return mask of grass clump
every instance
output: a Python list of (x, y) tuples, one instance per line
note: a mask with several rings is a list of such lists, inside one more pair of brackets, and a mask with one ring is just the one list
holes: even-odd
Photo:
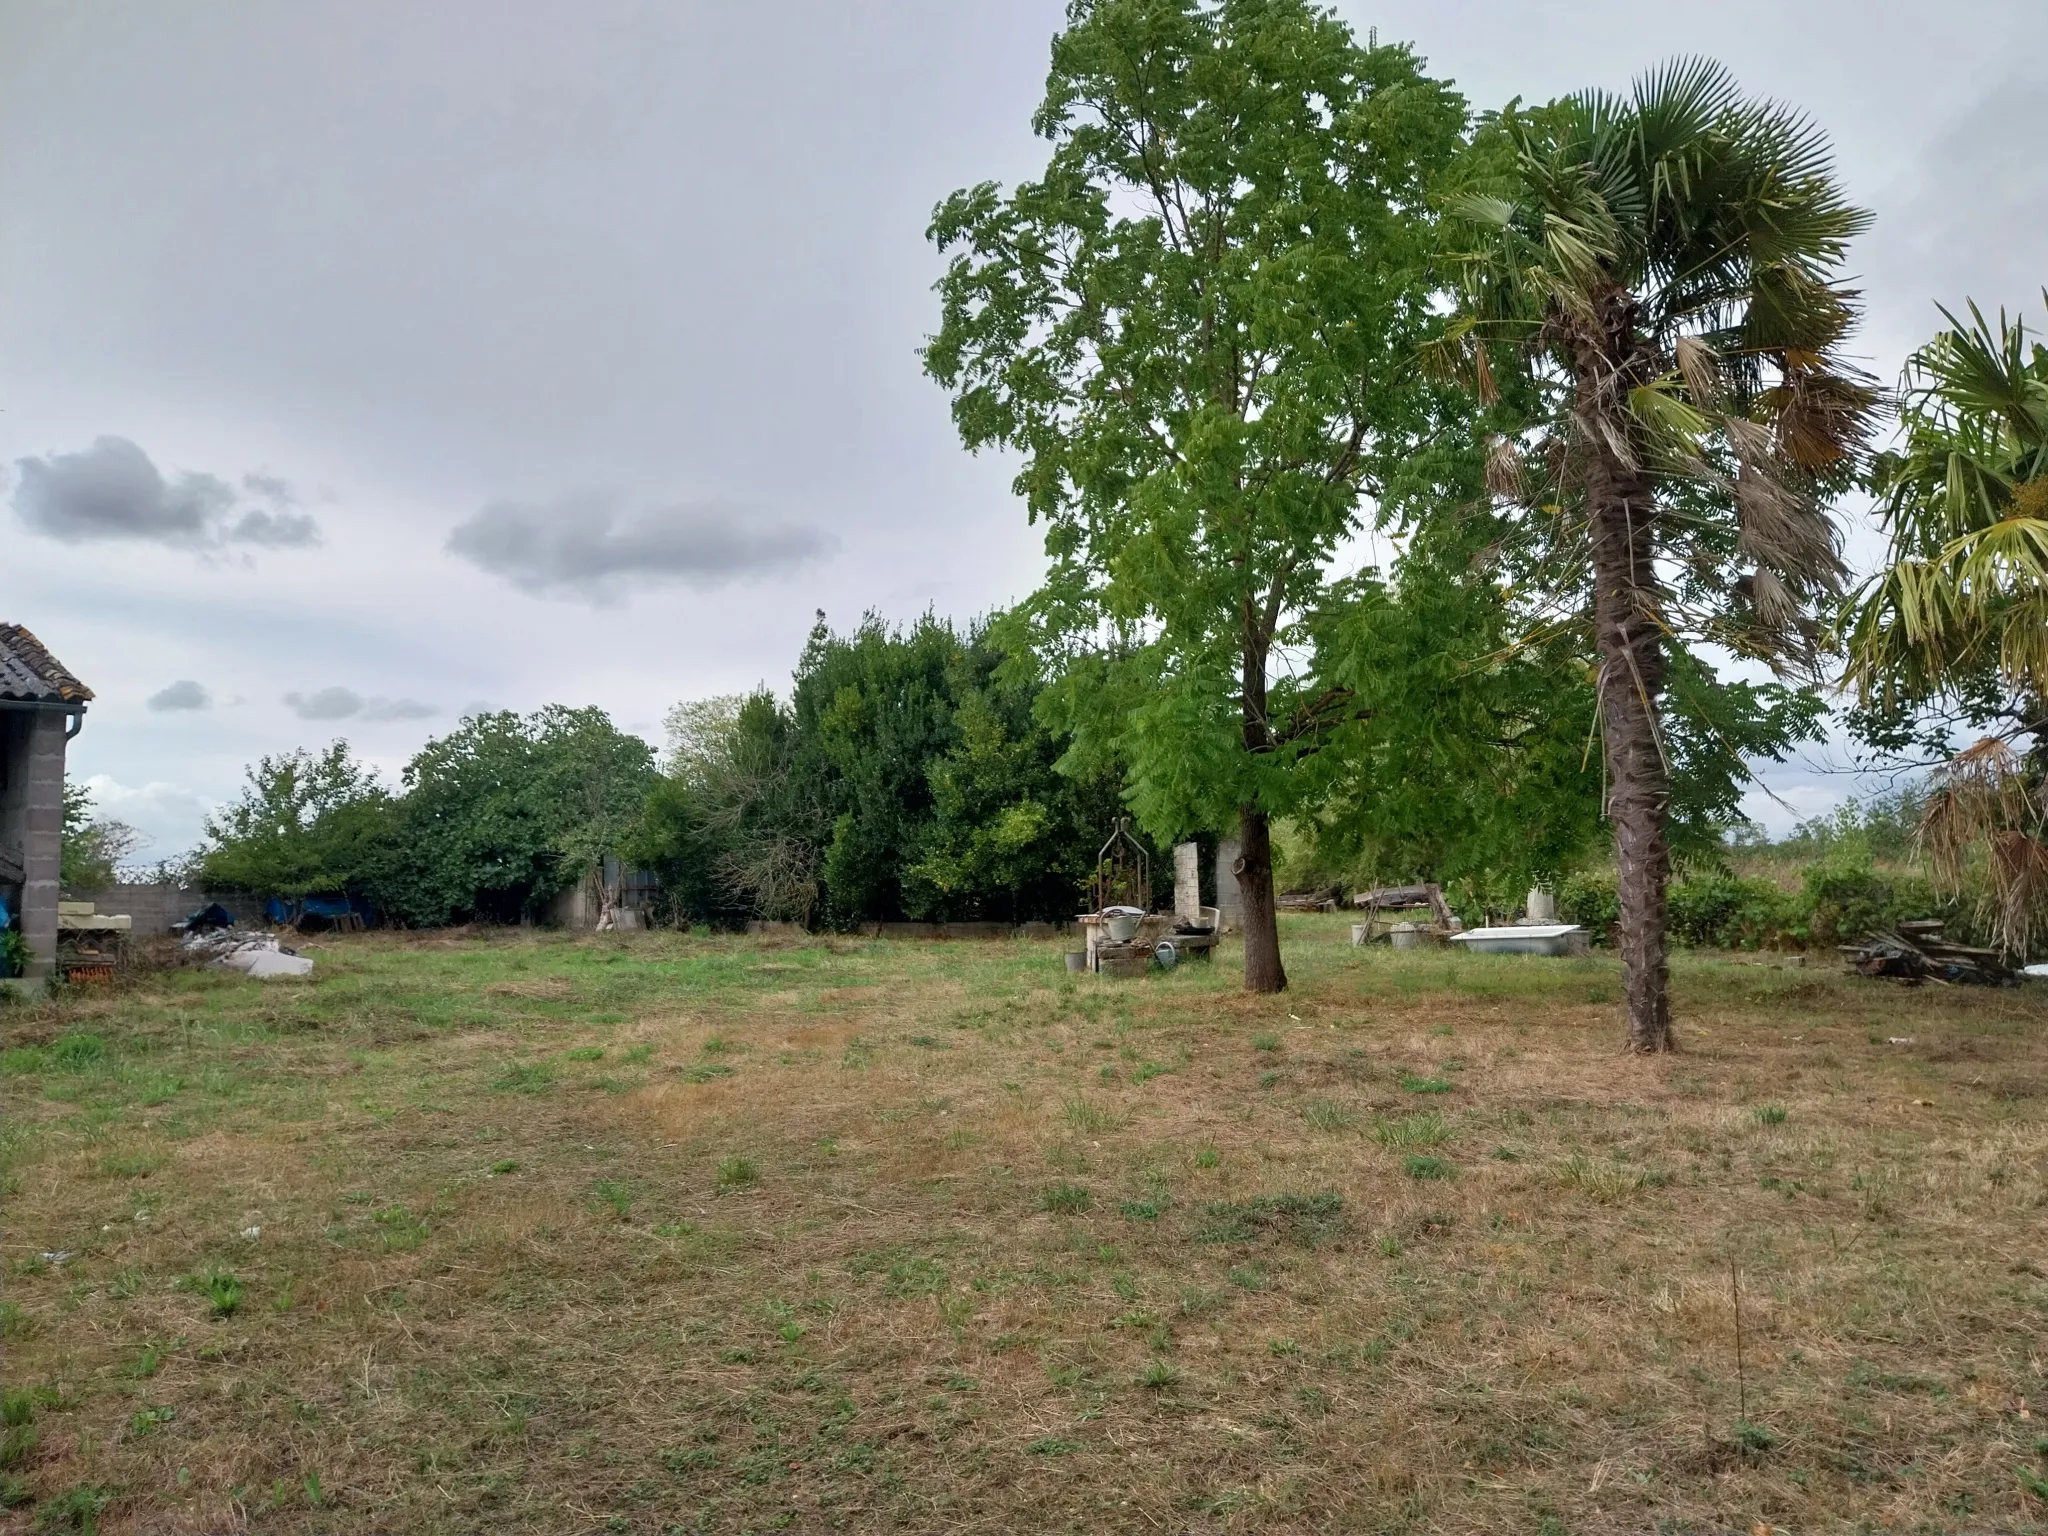
[(1080, 1214), (1092, 1209), (1093, 1199), (1090, 1191), (1086, 1186), (1064, 1181), (1046, 1187), (1041, 1194), (1041, 1209), (1051, 1214)]
[(1399, 1079), (1400, 1087), (1407, 1092), (1420, 1095), (1437, 1095), (1448, 1094), (1453, 1090), (1453, 1086), (1448, 1080), (1433, 1077), (1425, 1078), (1404, 1072)]
[(245, 1289), (241, 1280), (229, 1271), (214, 1268), (197, 1277), (193, 1286), (207, 1299), (212, 1317), (224, 1319), (233, 1316), (241, 1307), (245, 1299)]
[(1405, 1159), (1405, 1170), (1408, 1177), (1420, 1180), (1442, 1180), (1454, 1177), (1456, 1173), (1455, 1164), (1448, 1160), (1424, 1154), (1411, 1154)]
[(760, 1176), (757, 1166), (751, 1159), (743, 1155), (732, 1155), (721, 1160), (716, 1167), (715, 1178), (716, 1193), (724, 1194), (752, 1187), (759, 1182)]
[(1340, 1235), (1347, 1227), (1341, 1194), (1317, 1193), (1308, 1195), (1288, 1194), (1257, 1196), (1243, 1201), (1215, 1202), (1203, 1206), (1193, 1236), (1197, 1243), (1249, 1244), (1271, 1236), (1311, 1249)]
[(1391, 1148), (1433, 1147), (1443, 1145), (1451, 1139), (1452, 1131), (1448, 1122), (1436, 1110), (1400, 1117), (1377, 1117), (1371, 1129), (1372, 1138), (1381, 1145)]
[(1357, 1113), (1348, 1106), (1336, 1101), (1325, 1099), (1314, 1099), (1305, 1103), (1301, 1110), (1302, 1119), (1313, 1129), (1326, 1132), (1339, 1132), (1351, 1129), (1358, 1123)]
[(1062, 1101), (1061, 1115), (1070, 1128), (1084, 1134), (1098, 1134), (1114, 1127), (1117, 1119), (1110, 1110), (1079, 1096)]
[(1776, 1105), (1757, 1106), (1753, 1112), (1755, 1120), (1761, 1125), (1768, 1127), (1774, 1127), (1784, 1124), (1788, 1116), (1788, 1112), (1784, 1107)]

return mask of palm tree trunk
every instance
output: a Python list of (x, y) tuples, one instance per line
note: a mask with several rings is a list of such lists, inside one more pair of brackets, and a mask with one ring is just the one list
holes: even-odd
[(1607, 813), (1614, 834), (1620, 914), (1618, 927), (1629, 1049), (1646, 1054), (1671, 1050), (1666, 929), (1670, 856), (1666, 829), (1671, 787), (1658, 716), (1665, 669), (1654, 567), (1656, 506), (1651, 480), (1613, 448), (1633, 436), (1625, 402), (1641, 356), (1634, 323), (1633, 298), (1623, 293), (1604, 306), (1602, 333), (1579, 348), (1579, 386), (1574, 408), (1586, 453), (1585, 486), (1591, 540), (1600, 704), (1609, 787)]
[[(1235, 868), (1239, 883), (1245, 939), (1244, 990), (1255, 993), (1277, 993), (1286, 989), (1287, 981), (1280, 954), (1268, 813), (1256, 804), (1244, 803), (1239, 808), (1240, 855)], [(1257, 754), (1271, 750), (1266, 681), (1267, 643), (1252, 611), (1246, 610), (1242, 681), (1242, 740), (1246, 753)]]

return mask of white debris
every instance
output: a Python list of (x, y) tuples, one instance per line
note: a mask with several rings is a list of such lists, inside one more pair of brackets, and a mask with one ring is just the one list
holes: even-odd
[(181, 946), (183, 952), (201, 958), (209, 958), (214, 966), (238, 970), (258, 979), (286, 976), (305, 976), (313, 970), (314, 961), (281, 946), (274, 935), (263, 933), (238, 933), (228, 928), (190, 935)]
[(252, 1225), (242, 1230), (240, 1236), (246, 1240), (254, 1240), (260, 1237), (262, 1229), (260, 1225)]
[(1887, 1043), (1894, 1046), (1903, 1045), (1909, 1045), (1915, 1042), (1913, 1037), (1887, 1037)]
[(44, 1262), (53, 1265), (61, 1265), (74, 1257), (74, 1251), (68, 1250), (42, 1251), (41, 1257)]

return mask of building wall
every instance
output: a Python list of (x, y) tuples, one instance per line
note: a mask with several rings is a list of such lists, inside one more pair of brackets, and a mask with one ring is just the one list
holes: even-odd
[(65, 714), (52, 710), (0, 710), (0, 721), (4, 721), (5, 789), (0, 791), (0, 845), (10, 864), (18, 860), (23, 874), (19, 890), (21, 927), (33, 957), (25, 979), (34, 980), (46, 975), (54, 964), (65, 756)]
[(220, 904), (233, 915), (238, 926), (262, 926), (264, 898), (240, 894), (213, 893), (166, 884), (118, 884), (108, 888), (68, 891), (65, 898), (93, 902), (98, 914), (127, 915), (133, 919), (132, 931), (137, 934), (161, 934), (210, 904)]

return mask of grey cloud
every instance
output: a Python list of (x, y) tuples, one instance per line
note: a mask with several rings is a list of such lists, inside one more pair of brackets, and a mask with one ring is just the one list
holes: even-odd
[(429, 703), (406, 698), (394, 698), (373, 697), (364, 702), (361, 717), (367, 721), (392, 721), (422, 719), (431, 717), (438, 713), (437, 707)]
[(328, 721), (349, 718), (362, 712), (365, 703), (361, 696), (344, 687), (331, 686), (309, 694), (294, 692), (284, 695), (283, 701), (301, 720)]
[(285, 694), (283, 701), (299, 718), (311, 721), (331, 721), (357, 717), (369, 722), (378, 722), (423, 719), (438, 714), (437, 706), (410, 698), (364, 697), (345, 687), (330, 686), (309, 694), (296, 692)]
[(145, 707), (154, 712), (202, 711), (211, 708), (212, 700), (209, 691), (198, 682), (191, 680), (178, 680), (149, 697)]
[(244, 513), (229, 533), (230, 541), (272, 548), (302, 548), (317, 545), (321, 537), (317, 520), (306, 514), (276, 513), (253, 509)]
[(627, 589), (681, 582), (701, 588), (787, 572), (832, 553), (837, 539), (815, 528), (767, 520), (756, 510), (714, 503), (681, 504), (622, 519), (612, 498), (590, 494), (542, 504), (497, 502), (453, 530), (445, 546), (454, 555), (533, 594), (571, 596), (596, 605), (617, 601)]
[(186, 471), (168, 479), (133, 440), (102, 434), (88, 449), (19, 459), (12, 506), (30, 530), (64, 542), (139, 541), (203, 550), (231, 544), (251, 544), (269, 548), (302, 547), (319, 542), (319, 527), (311, 517), (288, 510), (297, 503), (287, 482), (268, 475), (245, 476), (244, 489), (272, 503), (274, 510), (241, 507), (242, 494), (217, 475)]

